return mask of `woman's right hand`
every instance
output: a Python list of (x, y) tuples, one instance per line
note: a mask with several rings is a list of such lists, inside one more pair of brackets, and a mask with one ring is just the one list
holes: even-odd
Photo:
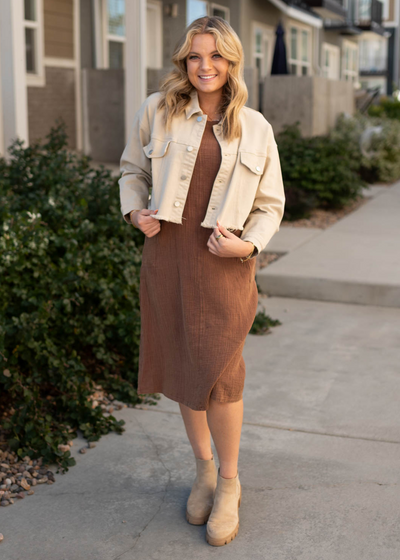
[(131, 214), (131, 220), (137, 228), (141, 230), (147, 237), (153, 237), (159, 232), (161, 228), (160, 221), (155, 219), (150, 216), (153, 214), (157, 214), (158, 210), (143, 209), (140, 211), (134, 211)]

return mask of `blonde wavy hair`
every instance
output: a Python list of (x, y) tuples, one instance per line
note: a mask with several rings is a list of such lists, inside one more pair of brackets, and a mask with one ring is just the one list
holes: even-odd
[(218, 52), (229, 62), (228, 71), (228, 78), (223, 90), (221, 109), (222, 118), (221, 122), (223, 135), (228, 142), (241, 135), (241, 129), (239, 117), (240, 111), (248, 99), (248, 91), (244, 79), (244, 59), (243, 48), (239, 38), (231, 26), (223, 18), (216, 16), (209, 17), (205, 16), (197, 19), (188, 26), (176, 46), (172, 57), (172, 61), (176, 67), (164, 77), (160, 85), (161, 98), (158, 105), (159, 109), (165, 109), (165, 122), (168, 129), (174, 116), (180, 115), (185, 109), (190, 100), (190, 93), (195, 89), (188, 77), (186, 60), (191, 48), (193, 37), (198, 34), (210, 33), (214, 36)]

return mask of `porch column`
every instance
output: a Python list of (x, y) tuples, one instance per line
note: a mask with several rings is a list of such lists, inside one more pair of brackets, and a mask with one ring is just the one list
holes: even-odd
[(19, 138), (28, 144), (28, 120), (26, 74), (25, 41), (23, 22), (24, 18), (24, 5), (22, 1), (8, 0), (0, 0), (0, 78), (1, 94), (3, 125), (3, 132), (2, 145), (4, 155), (8, 157), (7, 150), (12, 140)]
[(125, 141), (127, 141), (132, 121), (135, 114), (145, 99), (147, 90), (146, 59), (146, 0), (131, 0), (125, 3), (126, 54), (125, 67)]

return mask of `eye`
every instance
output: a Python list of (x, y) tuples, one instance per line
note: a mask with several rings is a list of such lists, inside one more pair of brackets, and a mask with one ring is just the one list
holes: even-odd
[(190, 57), (189, 55), (189, 60), (191, 60), (198, 57), (196, 56), (198, 55), (191, 55)]
[(214, 54), (216, 55), (212, 55), (214, 56), (222, 58), (223, 57), (219, 54)]

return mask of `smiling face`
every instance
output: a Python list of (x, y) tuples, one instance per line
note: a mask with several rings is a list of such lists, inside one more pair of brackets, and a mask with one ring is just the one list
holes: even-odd
[(197, 34), (193, 37), (191, 49), (186, 59), (188, 76), (189, 80), (198, 91), (204, 93), (214, 93), (222, 89), (228, 79), (228, 72), (229, 62), (218, 53), (214, 36), (209, 32), (204, 34)]

